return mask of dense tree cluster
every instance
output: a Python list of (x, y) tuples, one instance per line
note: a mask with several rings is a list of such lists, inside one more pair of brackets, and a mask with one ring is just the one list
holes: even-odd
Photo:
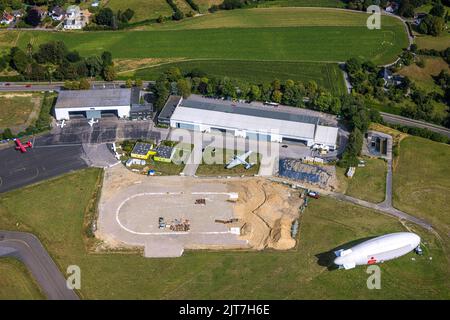
[[(356, 59), (351, 59), (347, 61), (346, 68), (355, 93), (365, 97), (367, 101), (373, 99), (379, 103), (394, 107), (394, 104), (402, 104), (400, 114), (404, 116), (415, 119), (428, 121), (444, 125), (446, 120), (434, 112), (433, 101), (448, 103), (447, 92), (444, 87), (445, 96), (435, 93), (426, 93), (422, 90), (416, 87), (412, 81), (407, 77), (402, 78), (401, 84), (390, 83), (392, 84), (386, 84), (382, 76), (382, 68), (376, 67), (370, 62), (361, 62)], [(402, 57), (402, 62), (404, 63), (407, 59)]]
[(430, 11), (421, 21), (417, 28), (420, 33), (426, 34), (434, 36), (438, 36), (442, 33), (446, 26), (446, 22), (448, 21), (449, 17), (443, 4), (439, 1), (436, 1)]
[(111, 53), (105, 52), (100, 56), (90, 56), (86, 58), (81, 57), (77, 51), (69, 51), (64, 43), (60, 41), (54, 41), (42, 44), (35, 50), (30, 43), (25, 51), (17, 47), (10, 48), (10, 54), (0, 58), (0, 64), (8, 64), (10, 67), (18, 72), (23, 80), (47, 81), (58, 80), (76, 80), (88, 77), (100, 77), (108, 81), (114, 80), (115, 74)]
[(162, 97), (161, 102), (156, 104), (162, 108), (163, 103), (171, 90), (173, 83), (178, 94), (187, 96), (192, 92), (210, 97), (224, 97), (228, 99), (236, 99), (250, 101), (270, 101), (298, 107), (305, 107), (306, 103), (311, 108), (317, 110), (335, 114), (339, 114), (341, 110), (341, 102), (339, 98), (334, 96), (325, 89), (317, 85), (316, 81), (311, 81), (304, 83), (298, 81), (288, 80), (282, 82), (276, 79), (270, 83), (253, 84), (225, 77), (221, 78), (207, 77), (205, 73), (200, 70), (196, 69), (183, 74), (179, 68), (169, 68), (158, 80), (156, 86), (157, 95)]
[(172, 19), (178, 21), (178, 20), (182, 20), (184, 18), (184, 14), (183, 13), (177, 6), (173, 0), (166, 0), (167, 2), (171, 7), (173, 11)]
[(389, 126), (395, 129), (408, 134), (421, 137), (435, 141), (450, 144), (450, 138), (444, 135), (429, 130), (424, 128), (421, 128), (405, 126), (393, 124), (389, 124)]
[(127, 26), (130, 20), (131, 20), (135, 13), (132, 9), (129, 8), (124, 11), (119, 10), (116, 14), (111, 8), (105, 7), (107, 8), (101, 8), (95, 15), (93, 20), (94, 24), (86, 26), (85, 29), (88, 30), (106, 29), (115, 30), (123, 28)]

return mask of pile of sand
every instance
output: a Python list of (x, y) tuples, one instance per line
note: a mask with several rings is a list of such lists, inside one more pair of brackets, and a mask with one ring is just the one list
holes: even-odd
[(291, 236), (291, 227), (294, 220), (298, 218), (298, 209), (302, 202), (298, 193), (287, 187), (264, 179), (257, 178), (253, 178), (238, 182), (231, 182), (230, 185), (234, 192), (239, 192), (239, 199), (234, 207), (235, 215), (239, 220), (242, 226), (241, 231), (241, 238), (248, 240), (251, 247), (257, 250), (261, 250), (267, 248), (272, 248), (282, 250), (293, 248), (297, 242)]

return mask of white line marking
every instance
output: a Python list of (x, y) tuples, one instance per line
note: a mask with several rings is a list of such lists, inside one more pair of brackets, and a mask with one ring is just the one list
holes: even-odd
[[(230, 231), (216, 232), (163, 232), (159, 233), (151, 232), (140, 232), (134, 231), (128, 228), (121, 223), (119, 216), (120, 211), (123, 205), (130, 200), (140, 196), (149, 196), (172, 195), (178, 195), (185, 194), (182, 192), (154, 192), (152, 193), (143, 193), (137, 194), (130, 196), (123, 200), (119, 206), (116, 210), (116, 221), (121, 228), (130, 233), (138, 235), (159, 235), (157, 236), (166, 235), (178, 235), (201, 234), (206, 234), (204, 235), (213, 234), (230, 234)], [(192, 192), (191, 195), (199, 195), (203, 194), (208, 195), (230, 195), (230, 193), (216, 192)]]

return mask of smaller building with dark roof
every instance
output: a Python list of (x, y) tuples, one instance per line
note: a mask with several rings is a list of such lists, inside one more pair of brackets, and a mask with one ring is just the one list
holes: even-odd
[(175, 152), (175, 149), (172, 147), (163, 145), (159, 145), (156, 149), (156, 156), (155, 154), (154, 159), (155, 161), (166, 162), (171, 162), (171, 160)]
[(184, 99), (180, 96), (170, 95), (164, 106), (158, 116), (157, 119), (158, 124), (169, 125), (170, 125), (170, 120), (176, 108), (180, 105), (183, 100)]
[(137, 142), (139, 143), (136, 143), (131, 153), (131, 157), (139, 159), (143, 159), (145, 160), (149, 158), (151, 156), (156, 154), (156, 150), (153, 150), (153, 145), (149, 143)]

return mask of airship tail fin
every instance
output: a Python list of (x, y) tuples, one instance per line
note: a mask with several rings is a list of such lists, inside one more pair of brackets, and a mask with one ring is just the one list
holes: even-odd
[(337, 256), (335, 257), (339, 257), (347, 255), (353, 251), (350, 249), (347, 250), (341, 249), (336, 251), (333, 253)]

